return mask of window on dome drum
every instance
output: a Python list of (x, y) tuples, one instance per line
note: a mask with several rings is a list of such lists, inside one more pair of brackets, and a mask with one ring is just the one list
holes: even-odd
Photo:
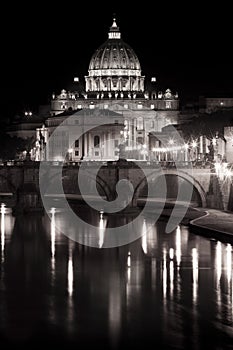
[(75, 142), (75, 148), (79, 148), (79, 140), (78, 138)]
[(166, 101), (166, 109), (171, 109), (171, 102), (170, 101)]
[(79, 156), (79, 151), (75, 151), (75, 156)]
[(99, 147), (100, 142), (100, 138), (97, 134), (95, 137), (94, 135), (94, 147)]

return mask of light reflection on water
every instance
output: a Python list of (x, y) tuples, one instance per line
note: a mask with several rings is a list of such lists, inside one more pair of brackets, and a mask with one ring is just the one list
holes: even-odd
[(1, 334), (20, 341), (39, 335), (42, 326), (45, 338), (53, 337), (52, 326), (61, 342), (71, 340), (78, 344), (85, 342), (90, 343), (101, 339), (111, 347), (117, 348), (129, 343), (134, 346), (150, 343), (151, 339), (162, 347), (194, 348), (204, 346), (208, 339), (211, 349), (218, 349), (223, 344), (227, 346), (232, 342), (233, 330), (233, 314), (232, 245), (208, 239), (190, 233), (186, 227), (180, 226), (170, 234), (163, 233), (166, 223), (161, 221), (155, 225), (146, 217), (141, 224), (142, 237), (133, 243), (117, 248), (103, 249), (105, 230), (115, 217), (97, 214), (90, 219), (96, 226), (96, 234), (99, 240), (99, 249), (81, 245), (69, 239), (56, 229), (56, 220), (62, 220), (62, 213), (55, 209), (51, 210), (51, 219), (37, 215), (13, 218), (10, 212), (2, 205), (1, 210), (1, 288), (3, 295), (0, 302), (1, 320), (0, 328)]

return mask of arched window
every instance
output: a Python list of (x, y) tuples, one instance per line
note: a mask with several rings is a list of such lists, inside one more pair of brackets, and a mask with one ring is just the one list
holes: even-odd
[(94, 147), (99, 147), (100, 139), (101, 138), (97, 135), (95, 136), (94, 137)]

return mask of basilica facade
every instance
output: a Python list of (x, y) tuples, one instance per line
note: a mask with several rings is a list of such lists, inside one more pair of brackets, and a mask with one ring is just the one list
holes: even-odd
[[(132, 48), (122, 40), (121, 33), (114, 18), (113, 23), (109, 30), (107, 39), (94, 53), (89, 63), (88, 74), (85, 78), (85, 90), (62, 90), (60, 94), (52, 96), (50, 115), (45, 121), (43, 127), (37, 131), (37, 139), (40, 134), (44, 139), (48, 139), (58, 126), (62, 125), (62, 130), (52, 139), (47, 148), (47, 153), (39, 156), (48, 160), (61, 160), (65, 157), (72, 161), (87, 160), (117, 160), (119, 156), (119, 145), (124, 145), (127, 153), (127, 158), (144, 159), (149, 155), (149, 135), (154, 132), (161, 132), (165, 126), (178, 124), (179, 103), (178, 94), (173, 92), (169, 89), (160, 92), (155, 89), (145, 90), (145, 78), (142, 74), (141, 66), (138, 57)], [(76, 129), (78, 135), (82, 135), (74, 141), (72, 135), (72, 144), (70, 139), (68, 128)], [(87, 125), (89, 130), (82, 134)], [(155, 78), (151, 77), (151, 83), (155, 82)], [(74, 79), (78, 87), (78, 77)], [(70, 120), (66, 126), (66, 120)]]

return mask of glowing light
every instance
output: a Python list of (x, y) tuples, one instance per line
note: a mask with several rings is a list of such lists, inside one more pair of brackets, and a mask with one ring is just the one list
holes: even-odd
[(171, 297), (173, 296), (174, 286), (174, 262), (172, 261), (170, 261), (170, 267), (169, 265), (170, 275), (170, 291)]
[(68, 153), (72, 153), (73, 151), (72, 147), (71, 149), (70, 147), (68, 150)]
[(105, 227), (105, 223), (103, 217), (103, 212), (100, 212), (99, 230), (99, 248), (103, 248), (102, 247), (104, 243), (104, 239)]
[(73, 268), (72, 253), (71, 253), (69, 257), (68, 266), (68, 292), (69, 296), (72, 296), (73, 294)]
[(229, 283), (231, 279), (232, 269), (232, 259), (231, 254), (232, 248), (230, 244), (227, 244), (226, 251), (227, 252), (226, 255), (226, 263), (227, 275), (227, 279)]
[(221, 242), (218, 241), (217, 243), (216, 250), (216, 264), (217, 280), (217, 284), (219, 284), (221, 276), (222, 270), (222, 251)]
[(198, 142), (194, 141), (193, 140), (192, 145), (193, 148), (197, 147), (197, 143)]
[(167, 274), (166, 259), (166, 249), (164, 249), (163, 254), (163, 294), (164, 298), (166, 298), (167, 286)]
[(174, 250), (175, 249), (171, 248), (169, 250), (169, 256), (172, 261), (174, 257)]
[(127, 272), (127, 281), (130, 282), (131, 276), (131, 269), (132, 268), (128, 267)]
[(174, 140), (172, 139), (171, 139), (167, 142), (171, 145), (175, 144), (174, 143)]
[(217, 142), (216, 138), (214, 137), (212, 140), (213, 147), (214, 146), (216, 146)]
[(184, 148), (187, 150), (189, 147), (189, 145), (188, 144), (184, 144)]
[(51, 218), (51, 250), (52, 258), (54, 261), (55, 253), (55, 238), (56, 234), (55, 225), (55, 210), (56, 210), (55, 208), (51, 208), (51, 211), (50, 211), (52, 215)]
[(227, 177), (231, 177), (232, 175), (232, 171), (229, 169), (228, 168), (225, 172), (225, 176)]
[(143, 222), (142, 233), (142, 248), (145, 254), (147, 254), (147, 236), (146, 223), (145, 218)]
[(1, 205), (1, 209), (0, 210), (1, 214), (5, 214), (6, 212), (6, 206), (3, 202)]
[(5, 205), (3, 202), (1, 205), (1, 211), (0, 209), (1, 213), (1, 248), (3, 259), (4, 261), (4, 256), (3, 252), (4, 254), (5, 244), (5, 216), (6, 210)]
[(197, 250), (198, 249), (194, 248), (192, 250), (192, 259), (193, 277), (193, 300), (195, 303), (197, 299), (198, 287), (198, 255)]
[(127, 266), (130, 267), (131, 267), (131, 254), (132, 253), (128, 252), (127, 262)]
[(181, 261), (181, 235), (180, 226), (178, 226), (176, 230), (176, 253), (177, 265), (179, 268)]

